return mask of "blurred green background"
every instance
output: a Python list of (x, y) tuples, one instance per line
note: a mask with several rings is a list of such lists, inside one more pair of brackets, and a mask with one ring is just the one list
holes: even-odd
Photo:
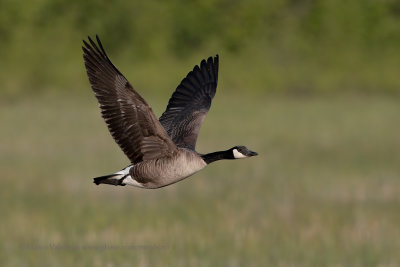
[[(0, 266), (132, 266), (400, 266), (400, 123), (400, 78), (400, 2), (393, 0), (313, 1), (309, 0), (233, 1), (212, 0), (194, 1), (104, 1), (90, 2), (58, 0), (0, 0), (0, 166), (1, 170), (0, 207), (2, 218), (0, 233)], [(202, 59), (218, 53), (220, 57), (220, 75), (216, 98), (201, 130), (197, 147), (199, 152), (209, 152), (243, 144), (258, 152), (259, 156), (248, 160), (217, 162), (185, 181), (159, 190), (145, 190), (129, 187), (93, 186), (91, 178), (119, 170), (129, 163), (111, 138), (101, 117), (86, 76), (81, 53), (82, 39), (99, 34), (112, 61), (151, 105), (158, 116), (162, 113), (172, 92), (184, 76)]]
[[(13, 95), (24, 92), (34, 92), (49, 90), (80, 91), (87, 85), (81, 62), (80, 47), (82, 39), (99, 33), (111, 57), (126, 74), (135, 74), (135, 85), (148, 86), (149, 90), (170, 92), (171, 88), (165, 84), (169, 77), (177, 72), (178, 77), (201, 58), (217, 53), (221, 54), (224, 66), (221, 70), (228, 89), (240, 92), (245, 88), (247, 93), (282, 92), (300, 93), (319, 92), (374, 92), (399, 93), (398, 71), (400, 67), (398, 49), (400, 45), (400, 3), (394, 0), (378, 1), (311, 0), (233, 1), (213, 0), (191, 1), (174, 0), (170, 1), (95, 1), (37, 0), (33, 1), (13, 0), (2, 0), (0, 12), (0, 44), (2, 92)], [(145, 82), (139, 79), (137, 72), (145, 76)]]

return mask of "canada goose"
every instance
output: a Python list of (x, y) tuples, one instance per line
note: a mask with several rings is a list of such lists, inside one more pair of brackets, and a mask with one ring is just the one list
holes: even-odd
[(171, 97), (166, 110), (158, 120), (149, 105), (134, 89), (128, 81), (112, 63), (108, 57), (102, 45), (98, 36), (96, 36), (97, 44), (89, 37), (90, 44), (84, 40), (83, 53), (85, 65), (91, 86), (100, 105), (101, 113), (113, 138), (133, 164), (113, 174), (94, 178), (94, 184), (129, 185), (144, 188), (160, 188), (177, 182), (199, 171), (214, 161), (225, 159), (239, 159), (257, 155), (257, 153), (250, 150), (243, 146), (235, 146), (228, 150), (204, 154), (196, 153), (195, 148), (196, 142), (200, 127), (211, 105), (211, 101), (216, 92), (218, 76), (218, 55), (201, 61), (200, 67), (196, 65), (193, 70), (184, 78)]

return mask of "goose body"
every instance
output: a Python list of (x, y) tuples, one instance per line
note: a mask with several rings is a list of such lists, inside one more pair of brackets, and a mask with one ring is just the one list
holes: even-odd
[(181, 148), (176, 155), (167, 158), (155, 159), (141, 162), (134, 165), (130, 165), (121, 171), (119, 175), (113, 176), (113, 182), (116, 182), (120, 185), (131, 185), (139, 187), (152, 188), (158, 188), (172, 184), (192, 175), (207, 166), (206, 162), (200, 157), (193, 152), (183, 148)]
[(204, 60), (197, 66), (184, 78), (171, 97), (166, 110), (158, 120), (147, 102), (138, 94), (127, 80), (112, 63), (108, 57), (97, 35), (97, 44), (89, 37), (90, 44), (84, 41), (83, 51), (85, 65), (91, 86), (100, 105), (101, 113), (114, 139), (133, 164), (113, 174), (94, 178), (94, 184), (129, 185), (144, 188), (158, 188), (175, 183), (196, 173), (212, 162), (223, 159), (236, 159), (250, 157), (258, 154), (242, 146), (235, 146), (230, 149), (206, 154), (201, 154), (195, 151), (195, 147), (200, 127), (209, 109), (217, 88), (219, 55)]

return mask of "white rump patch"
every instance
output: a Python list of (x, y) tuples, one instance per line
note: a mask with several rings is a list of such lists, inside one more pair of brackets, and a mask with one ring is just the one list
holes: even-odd
[(126, 185), (128, 185), (142, 188), (144, 187), (142, 183), (137, 182), (136, 180), (132, 179), (130, 175), (126, 176), (128, 177), (125, 177), (122, 183)]
[(116, 174), (120, 174), (124, 175), (129, 174), (129, 171), (132, 167), (132, 165), (130, 165), (121, 170), (115, 173)]
[(236, 149), (233, 149), (233, 154), (235, 159), (237, 159), (246, 158), (247, 156), (241, 153)]
[(132, 178), (129, 174), (130, 169), (134, 166), (130, 165), (125, 168), (115, 173), (116, 174), (120, 175), (118, 176), (117, 176), (113, 179), (120, 179), (125, 176), (126, 176), (123, 181), (122, 184), (138, 187), (142, 188), (144, 187), (143, 184), (140, 183), (133, 179)]

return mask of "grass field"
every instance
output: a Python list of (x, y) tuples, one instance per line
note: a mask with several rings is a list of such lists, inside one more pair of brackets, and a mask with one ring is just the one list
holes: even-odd
[[(260, 156), (247, 160), (218, 162), (192, 177), (177, 184), (158, 190), (145, 190), (129, 187), (95, 186), (90, 178), (118, 170), (129, 163), (112, 139), (99, 115), (96, 102), (89, 92), (84, 96), (52, 95), (39, 96), (16, 101), (2, 101), (0, 108), (0, 152), (1, 184), (0, 191), (1, 223), (0, 266), (7, 266), (308, 266), (400, 266), (400, 258), (400, 102), (398, 98), (363, 96), (319, 97), (302, 98), (278, 97), (243, 98), (219, 91), (201, 131), (198, 146), (200, 152), (219, 150), (242, 144), (258, 152)], [(146, 96), (158, 115), (162, 112), (167, 100)]]

